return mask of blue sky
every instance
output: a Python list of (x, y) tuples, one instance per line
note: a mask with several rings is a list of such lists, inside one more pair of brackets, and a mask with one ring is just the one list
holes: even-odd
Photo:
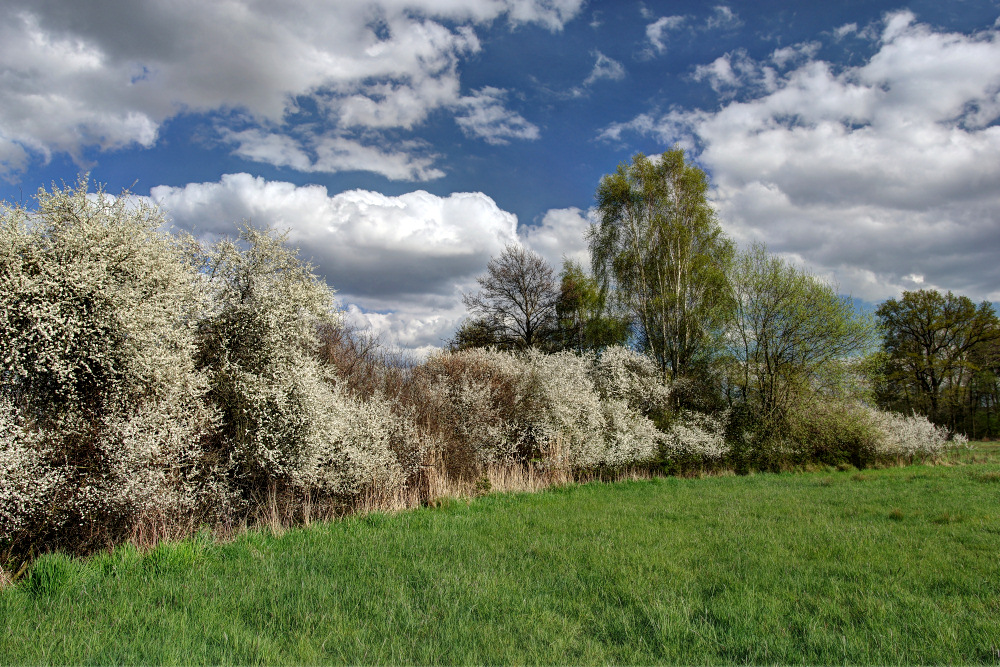
[(725, 229), (741, 246), (756, 240), (870, 304), (921, 286), (950, 290), (978, 299), (1000, 300), (1000, 2), (993, 0), (938, 2), (605, 2), (577, 0), (423, 0), (259, 2), (0, 0), (0, 198), (27, 202), (38, 186), (73, 181), (84, 171), (113, 193), (125, 188), (159, 202), (174, 226), (207, 238), (231, 232), (240, 219), (284, 229), (337, 291), (351, 319), (410, 349), (427, 350), (449, 337), (464, 315), (461, 296), (505, 243), (524, 242), (558, 266), (564, 256), (586, 260), (584, 236), (599, 178), (639, 151), (654, 155), (678, 143), (712, 176), (714, 205)]

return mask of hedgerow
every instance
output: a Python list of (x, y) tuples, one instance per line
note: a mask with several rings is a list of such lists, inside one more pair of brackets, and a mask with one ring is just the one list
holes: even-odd
[(162, 213), (140, 198), (87, 192), (86, 180), (76, 186), (39, 192), (35, 210), (6, 206), (0, 211), (0, 560), (20, 560), (51, 549), (85, 552), (126, 539), (151, 522), (185, 527), (250, 522), (276, 494), (303, 505), (288, 516), (307, 516), (305, 503), (324, 502), (342, 512), (376, 497), (428, 497), (431, 477), (474, 483), (498, 468), (529, 470), (548, 479), (641, 467), (671, 471), (732, 466), (739, 470), (812, 462), (862, 465), (940, 455), (950, 435), (923, 418), (877, 412), (853, 400), (802, 401), (784, 414), (779, 428), (740, 405), (709, 413), (679, 409), (678, 388), (664, 381), (656, 361), (627, 347), (611, 346), (597, 352), (510, 352), (487, 348), (435, 353), (421, 364), (404, 365), (344, 327), (331, 290), (278, 234), (244, 225), (234, 238), (208, 245), (168, 231)]

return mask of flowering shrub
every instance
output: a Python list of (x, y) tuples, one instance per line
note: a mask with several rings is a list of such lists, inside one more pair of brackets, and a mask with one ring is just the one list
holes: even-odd
[(670, 395), (670, 388), (662, 383), (656, 362), (650, 357), (622, 346), (616, 345), (604, 349), (599, 356), (594, 358), (591, 375), (596, 389), (603, 400), (612, 400), (623, 401), (632, 409), (647, 415), (667, 408)]
[(535, 389), (531, 386), (535, 378), (524, 373), (523, 365), (512, 355), (489, 349), (476, 348), (460, 352), (434, 354), (415, 372), (414, 379), (420, 393), (417, 403), (418, 418), (425, 424), (436, 442), (436, 447), (448, 472), (461, 477), (476, 476), (483, 465), (511, 463), (529, 458), (533, 455), (532, 428), (525, 416), (534, 411)]
[[(659, 431), (628, 399), (639, 405), (649, 405), (653, 390), (642, 386), (642, 362), (623, 354), (601, 363), (591, 354), (578, 355), (568, 352), (545, 354), (532, 349), (522, 355), (480, 348), (433, 356), (418, 372), (419, 381), (426, 389), (424, 415), (434, 425), (448, 452), (444, 461), (464, 460), (471, 474), (485, 465), (537, 459), (549, 466), (583, 469), (629, 465), (652, 459), (658, 451)], [(604, 399), (594, 379), (599, 377), (610, 396)], [(630, 374), (628, 365), (613, 362), (624, 358), (639, 370)]]
[[(919, 415), (908, 416), (893, 412), (871, 410), (870, 415), (879, 435), (875, 446), (878, 457), (891, 459), (904, 458), (911, 461), (918, 458), (931, 457), (941, 454), (948, 446), (948, 430), (944, 427), (934, 425), (925, 416)], [(963, 437), (958, 439), (958, 444), (962, 444)]]
[(712, 463), (720, 461), (729, 454), (730, 448), (725, 438), (727, 426), (728, 412), (717, 415), (710, 415), (696, 412), (684, 411), (678, 418), (674, 420), (664, 438), (664, 455), (668, 460), (698, 463)]
[(0, 213), (0, 397), (3, 412), (0, 445), (0, 542), (27, 548), (42, 535), (55, 536), (67, 546), (102, 542), (127, 529), (145, 510), (188, 511), (196, 502), (187, 475), (198, 458), (201, 439), (212, 429), (213, 414), (203, 406), (204, 381), (193, 365), (194, 329), (203, 303), (191, 240), (160, 232), (163, 220), (156, 209), (127, 196), (112, 198), (101, 192), (89, 197), (83, 181), (77, 188), (38, 192), (36, 212), (5, 206)]

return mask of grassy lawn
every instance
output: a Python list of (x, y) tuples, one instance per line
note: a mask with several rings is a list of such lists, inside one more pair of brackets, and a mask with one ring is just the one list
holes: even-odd
[(1000, 663), (1000, 465), (985, 444), (990, 463), (841, 472), (676, 479), (572, 486), (532, 495), (497, 495), (389, 516), (377, 514), (273, 535), (252, 532), (227, 545), (200, 539), (162, 546), (145, 555), (127, 547), (83, 562), (52, 555), (39, 560), (29, 578), (0, 592), (0, 662), (5, 663), (776, 663)]

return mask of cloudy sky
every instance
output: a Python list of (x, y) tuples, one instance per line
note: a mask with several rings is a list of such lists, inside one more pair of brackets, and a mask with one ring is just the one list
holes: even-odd
[(600, 177), (639, 151), (654, 155), (678, 143), (709, 173), (722, 226), (741, 246), (755, 240), (838, 284), (842, 292), (873, 304), (908, 289), (931, 287), (998, 302), (1000, 294), (1000, 0), (804, 3), (788, 0), (721, 3), (599, 0), (197, 0), (0, 0), (0, 198), (28, 203), (38, 186), (74, 181), (82, 171), (114, 193), (126, 188), (160, 202), (175, 226), (201, 235), (228, 234), (240, 219), (285, 230), (333, 287), (352, 317), (404, 347), (426, 350), (448, 338), (464, 315), (460, 297), (505, 243), (526, 243), (558, 266), (563, 257), (586, 259), (583, 235)]

